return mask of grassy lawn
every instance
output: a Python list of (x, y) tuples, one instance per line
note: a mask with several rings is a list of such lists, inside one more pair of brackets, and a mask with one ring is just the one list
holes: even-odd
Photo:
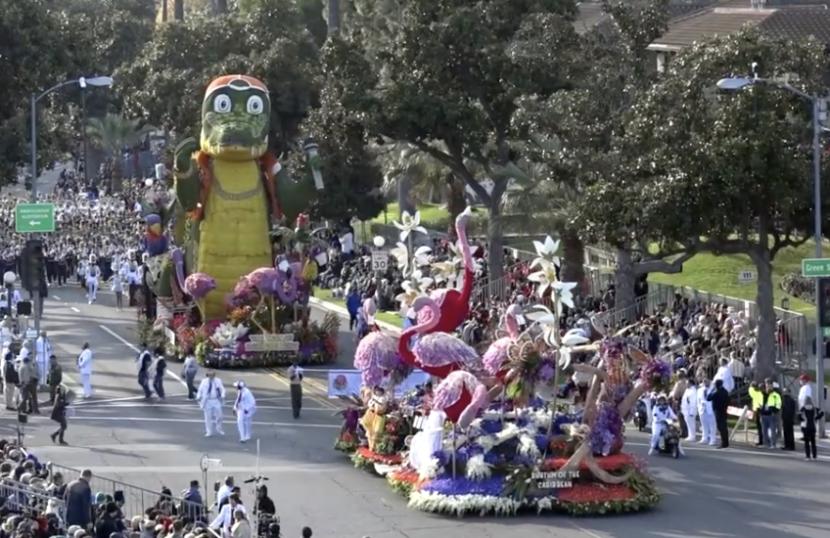
[[(346, 308), (345, 301), (332, 297), (331, 290), (326, 289), (314, 288), (314, 298)], [(375, 317), (379, 320), (388, 323), (397, 327), (403, 327), (403, 320), (397, 313), (389, 312), (379, 312)]]
[[(445, 205), (437, 204), (422, 204), (417, 207), (421, 218), (421, 224), (428, 229), (443, 231), (448, 230), (449, 220), (449, 213)], [(385, 216), (383, 212), (370, 221), (373, 223), (380, 224), (387, 224), (391, 226), (393, 221), (400, 221), (399, 205), (395, 202), (387, 204)], [(473, 207), (473, 218), (469, 228), (478, 232), (483, 232), (486, 228), (487, 218), (487, 211), (483, 208), (478, 207)]]
[[(661, 274), (650, 274), (650, 281), (677, 286), (686, 286), (713, 293), (754, 301), (757, 293), (757, 283), (742, 284), (738, 282), (738, 273), (743, 270), (755, 271), (754, 266), (746, 255), (729, 255), (715, 256), (711, 254), (699, 254), (684, 264), (682, 273), (673, 275)], [(787, 274), (792, 272), (801, 273), (801, 259), (814, 257), (814, 245), (812, 241), (796, 248), (788, 248), (780, 251), (773, 263), (773, 282), (776, 306), (780, 306), (782, 298), (789, 297), (790, 309), (804, 314), (811, 318), (815, 318), (815, 306), (787, 294), (781, 289), (781, 280)]]

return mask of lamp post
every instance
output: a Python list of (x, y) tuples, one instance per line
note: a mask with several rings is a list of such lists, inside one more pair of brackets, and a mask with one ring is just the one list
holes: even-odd
[[(67, 85), (78, 84), (83, 92), (87, 86), (108, 87), (112, 85), (113, 79), (108, 76), (97, 76), (89, 78), (82, 77), (65, 81), (55, 85), (40, 93), (32, 92), (30, 101), (31, 111), (31, 203), (37, 203), (37, 180), (38, 176), (37, 165), (37, 103), (44, 97), (54, 91)], [(39, 284), (32, 290), (35, 324), (35, 330), (39, 331), (41, 312), (41, 302)], [(86, 174), (87, 167), (86, 158), (86, 139), (84, 133), (84, 173)], [(85, 118), (85, 101), (82, 102)], [(81, 128), (85, 130), (85, 124)]]
[[(754, 77), (730, 77), (721, 79), (717, 83), (718, 89), (731, 92), (736, 92), (757, 84), (769, 86), (789, 92), (809, 102), (812, 107), (813, 183), (814, 181), (814, 230), (815, 258), (822, 258), (821, 196), (821, 159), (820, 136), (822, 130), (821, 121), (821, 115), (826, 106), (826, 99), (815, 94), (809, 94), (794, 87), (788, 83), (759, 77), (755, 73)], [(817, 313), (816, 318), (815, 344), (816, 354), (816, 379), (817, 387), (815, 400), (817, 409), (823, 409), (824, 401), (824, 357), (822, 328), (820, 324), (818, 312), (819, 304), (819, 279), (815, 279), (815, 292)], [(825, 422), (823, 418), (819, 422), (819, 437), (826, 438)], [(757, 66), (753, 63), (753, 72)]]
[[(68, 80), (55, 85), (44, 91), (39, 94), (35, 92), (32, 93), (30, 102), (31, 112), (31, 165), (32, 183), (31, 202), (36, 203), (37, 197), (37, 103), (44, 97), (54, 91), (67, 85), (78, 84), (82, 91), (88, 86), (103, 87), (110, 87), (113, 83), (113, 79), (108, 76), (97, 76), (89, 78), (81, 77), (77, 79)], [(84, 157), (86, 160), (86, 139), (84, 136)], [(87, 165), (85, 160), (84, 169), (86, 174)], [(85, 106), (85, 100), (81, 103)], [(81, 129), (86, 129), (83, 125)]]
[[(380, 288), (382, 277), (383, 272), (380, 268), (376, 270), (376, 287), (375, 294), (377, 298), (376, 302), (379, 308), (380, 302)], [(374, 236), (372, 241), (376, 251), (381, 251), (385, 245), (386, 239), (382, 236), (378, 235)]]

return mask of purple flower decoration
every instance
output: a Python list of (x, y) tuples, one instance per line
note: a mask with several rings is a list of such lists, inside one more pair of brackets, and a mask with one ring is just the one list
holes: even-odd
[(493, 477), (482, 480), (471, 480), (460, 476), (454, 479), (450, 477), (433, 479), (422, 487), (422, 491), (437, 493), (449, 496), (469, 494), (491, 496), (501, 496), (504, 486), (504, 478), (500, 476)]
[(659, 387), (668, 384), (671, 378), (671, 365), (668, 363), (658, 359), (653, 359), (648, 362), (644, 368), (642, 368), (640, 378), (651, 387)]
[(262, 267), (255, 270), (248, 274), (246, 278), (249, 286), (253, 286), (262, 294), (271, 293), (273, 289), (278, 277), (276, 269), (269, 267)]
[(594, 454), (606, 456), (617, 451), (622, 447), (623, 441), (623, 422), (615, 405), (609, 402), (603, 402), (600, 406), (595, 422), (591, 430), (590, 437), (591, 448)]
[(555, 375), (555, 368), (552, 364), (548, 362), (544, 362), (540, 367), (537, 375), (540, 382), (547, 383), (553, 380)]
[(205, 273), (197, 273), (190, 274), (184, 281), (184, 291), (195, 300), (199, 300), (212, 290), (216, 288), (216, 283), (214, 279)]

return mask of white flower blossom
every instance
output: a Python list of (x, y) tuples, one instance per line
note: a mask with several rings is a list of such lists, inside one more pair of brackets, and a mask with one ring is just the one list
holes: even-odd
[(402, 242), (406, 240), (410, 233), (417, 232), (427, 234), (427, 230), (422, 226), (420, 226), (420, 212), (416, 211), (413, 217), (406, 211), (404, 211), (401, 216), (401, 222), (393, 221), (393, 225), (400, 230), (400, 239)]
[(430, 265), (430, 254), (433, 250), (429, 247), (425, 246), (421, 246), (416, 249), (413, 255), (413, 265), (416, 267), (422, 267)]
[(538, 256), (537, 260), (542, 259), (552, 262), (557, 267), (561, 265), (560, 258), (555, 254), (558, 253), (560, 241), (558, 240), (554, 241), (550, 236), (546, 236), (545, 242), (533, 241), (534, 247)]
[(478, 454), (469, 458), (466, 467), (466, 477), (469, 479), (478, 481), (489, 478), (492, 474), (492, 465), (485, 462), (483, 454)]
[(389, 251), (390, 255), (394, 257), (396, 261), (398, 267), (402, 273), (406, 274), (409, 267), (409, 252), (407, 246), (402, 242), (398, 242), (394, 248)]
[(531, 268), (539, 267), (539, 270), (528, 275), (528, 280), (537, 283), (536, 293), (540, 298), (544, 296), (549, 287), (553, 285), (557, 281), (556, 272), (556, 267), (553, 262), (542, 258), (537, 258), (531, 263)]
[(518, 453), (524, 456), (535, 458), (540, 456), (541, 454), (533, 437), (526, 433), (522, 433), (519, 437)]

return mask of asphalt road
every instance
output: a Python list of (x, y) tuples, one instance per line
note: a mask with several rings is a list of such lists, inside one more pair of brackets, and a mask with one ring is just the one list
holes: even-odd
[[(94, 351), (93, 398), (78, 405), (67, 435), (69, 447), (54, 446), (47, 436), (55, 427), (48, 419), (48, 407), (26, 427), (26, 442), (39, 457), (76, 468), (90, 467), (95, 473), (156, 490), (163, 484), (178, 492), (192, 479), (200, 478), (199, 461), (203, 454), (221, 460), (221, 467), (209, 471), (209, 482), (231, 473), (241, 480), (253, 475), (258, 464), (261, 474), (270, 477), (269, 490), (281, 516), (284, 536), (294, 538), (304, 524), (313, 527), (316, 536), (342, 538), (510, 537), (515, 538), (560, 537), (823, 537), (830, 536), (830, 468), (826, 454), (817, 462), (805, 462), (800, 454), (756, 450), (745, 446), (723, 451), (689, 445), (685, 459), (649, 458), (665, 497), (658, 509), (644, 514), (578, 520), (562, 516), (459, 519), (413, 512), (382, 480), (352, 468), (350, 461), (331, 448), (340, 424), (334, 406), (308, 386), (301, 420), (292, 419), (286, 384), (277, 374), (263, 370), (219, 373), (226, 386), (241, 378), (252, 388), (260, 407), (254, 419), (254, 436), (260, 439), (261, 455), (257, 463), (255, 444), (240, 445), (229, 403), (225, 409), (225, 437), (205, 439), (201, 411), (185, 399), (185, 388), (174, 376), (180, 369), (173, 363), (166, 385), (167, 401), (146, 403), (135, 380), (135, 320), (133, 311), (115, 312), (111, 295), (101, 294), (99, 304), (87, 305), (79, 286), (52, 289), (43, 323), (56, 347), (70, 384), (79, 390), (74, 360), (86, 340)], [(348, 366), (353, 348), (350, 333), (341, 332), (341, 365)], [(632, 433), (626, 449), (642, 455), (645, 451), (645, 437)], [(0, 418), (0, 434), (11, 435), (15, 430), (14, 417), (4, 411)], [(243, 489), (243, 498), (251, 499), (249, 491)]]

